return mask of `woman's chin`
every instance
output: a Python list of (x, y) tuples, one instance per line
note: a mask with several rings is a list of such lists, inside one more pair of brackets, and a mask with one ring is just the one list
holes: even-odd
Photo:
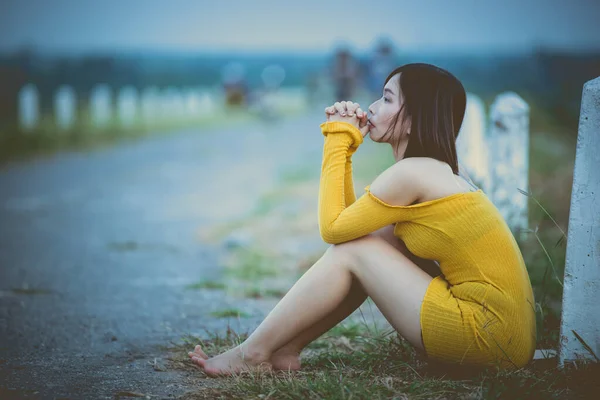
[(367, 134), (369, 137), (371, 141), (378, 142), (378, 138), (376, 132), (370, 131)]
[(370, 138), (372, 141), (379, 142), (383, 135), (380, 134), (378, 128), (375, 126), (371, 125), (368, 133), (369, 133)]

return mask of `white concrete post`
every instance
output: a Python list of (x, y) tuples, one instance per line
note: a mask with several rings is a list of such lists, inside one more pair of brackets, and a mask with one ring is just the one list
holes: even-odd
[(488, 153), (486, 133), (486, 119), (485, 106), (482, 100), (477, 96), (471, 93), (467, 93), (467, 101), (465, 115), (456, 143), (457, 153), (459, 162), (466, 168), (468, 174), (477, 185), (487, 194), (491, 188), (490, 181), (490, 175), (488, 169)]
[(197, 116), (199, 112), (199, 94), (196, 89), (192, 88), (186, 88), (182, 90), (182, 94), (184, 103), (184, 108), (186, 117), (192, 117), (192, 118)]
[(167, 119), (177, 119), (182, 118), (185, 114), (185, 106), (183, 97), (180, 90), (174, 86), (170, 86), (163, 90), (161, 94), (161, 98), (162, 116)]
[[(600, 356), (600, 77), (584, 84), (579, 123), (569, 219), (563, 294), (562, 312), (559, 347), (559, 367), (563, 366), (565, 361), (581, 359), (591, 359), (597, 361)], [(582, 343), (576, 334), (586, 343)]]
[(110, 121), (113, 111), (112, 97), (111, 88), (105, 84), (100, 84), (94, 87), (90, 95), (90, 110), (92, 124), (97, 127), (102, 127), (107, 125)]
[(129, 127), (134, 124), (138, 114), (138, 91), (132, 86), (125, 86), (119, 90), (117, 97), (117, 111), (120, 124), (125, 127)]
[(519, 95), (513, 92), (506, 92), (497, 96), (491, 107), (488, 141), (488, 157), (491, 185), (491, 189), (487, 194), (502, 214), (508, 225), (516, 236), (523, 239), (528, 225), (528, 197), (517, 189), (529, 192), (528, 172), (529, 168), (529, 106)]
[(75, 121), (76, 113), (76, 96), (74, 90), (69, 86), (63, 85), (57, 91), (54, 98), (54, 104), (56, 121), (58, 129), (65, 130), (71, 128)]
[(143, 122), (147, 125), (151, 125), (159, 119), (160, 109), (159, 89), (153, 86), (143, 89), (140, 98), (140, 102), (141, 114)]
[(19, 105), (19, 119), (20, 127), (29, 132), (37, 126), (39, 118), (39, 94), (36, 86), (30, 83), (21, 88), (18, 95)]
[(204, 116), (208, 116), (214, 114), (217, 110), (217, 103), (220, 103), (215, 98), (213, 91), (209, 88), (204, 87), (199, 89), (199, 95), (200, 97), (199, 101), (200, 115)]

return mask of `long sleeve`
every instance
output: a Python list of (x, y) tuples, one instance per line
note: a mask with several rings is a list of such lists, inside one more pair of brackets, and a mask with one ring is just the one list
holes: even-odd
[(356, 197), (353, 180), (352, 167), (352, 148), (350, 148), (347, 154), (346, 159), (345, 167), (344, 184), (344, 192), (345, 202), (346, 208), (352, 204), (356, 201)]
[(346, 206), (347, 199), (346, 186), (345, 182), (352, 179), (351, 169), (347, 170), (347, 155), (351, 148), (356, 149), (362, 142), (362, 136), (359, 130), (350, 124), (342, 122), (326, 122), (320, 126), (325, 137), (319, 194), (319, 225), (320, 233), (324, 241), (328, 243), (341, 243), (361, 237), (393, 223), (406, 219), (410, 212), (406, 207), (389, 205), (380, 200), (368, 191), (350, 205)]

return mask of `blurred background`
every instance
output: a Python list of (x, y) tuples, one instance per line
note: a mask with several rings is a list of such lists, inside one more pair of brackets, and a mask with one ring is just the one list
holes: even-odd
[[(583, 83), (600, 76), (600, 2), (591, 0), (419, 1), (365, 1), (185, 0), (160, 1), (3, 0), (0, 5), (0, 230), (0, 289), (26, 305), (26, 296), (59, 292), (71, 297), (64, 307), (85, 307), (85, 311), (122, 324), (120, 317), (148, 309), (183, 329), (196, 330), (195, 320), (219, 329), (218, 316), (253, 315), (257, 323), (274, 303), (247, 310), (253, 303), (240, 299), (233, 311), (220, 312), (217, 308), (233, 295), (256, 299), (279, 298), (324, 249), (318, 233), (316, 210), (322, 146), (318, 125), (324, 120), (323, 108), (338, 100), (355, 100), (365, 108), (380, 96), (384, 80), (394, 67), (411, 62), (433, 63), (456, 75), (480, 107), (480, 124), (468, 125), (484, 136), (493, 125), (487, 117), (497, 96), (508, 91), (520, 96), (527, 110), (527, 180), (530, 190), (528, 224), (534, 232), (519, 240), (536, 292), (540, 348), (556, 348), (575, 148)], [(357, 193), (392, 162), (391, 149), (365, 142), (354, 163)], [(210, 316), (186, 320), (171, 310), (196, 305), (200, 298), (187, 303), (171, 294), (185, 284), (194, 290), (222, 289), (225, 298), (210, 297)], [(51, 333), (32, 323), (31, 340), (50, 340)], [(11, 319), (12, 333), (19, 349), (29, 340)], [(54, 302), (51, 310), (37, 314), (41, 325), (63, 307)], [(138, 334), (129, 327), (121, 327), (117, 337)], [(101, 309), (117, 299), (120, 305)], [(215, 251), (219, 260), (207, 261)]]
[(574, 127), (577, 122), (582, 84), (599, 73), (600, 32), (596, 18), (600, 9), (598, 2), (579, 0), (566, 4), (558, 0), (508, 1), (501, 5), (463, 1), (449, 6), (441, 0), (419, 4), (408, 1), (380, 1), (370, 4), (355, 1), (293, 4), (264, 0), (253, 3), (237, 0), (214, 2), (180, 0), (169, 4), (160, 1), (88, 2), (61, 0), (51, 2), (4, 0), (0, 17), (0, 160), (81, 142), (96, 142), (127, 134), (158, 131), (185, 126), (201, 127), (226, 111), (232, 115), (268, 119), (319, 108), (338, 99), (357, 99), (367, 104), (378, 97), (384, 79), (394, 66), (410, 62), (429, 62), (447, 69), (461, 79), (467, 89), (487, 101), (501, 91), (512, 90), (553, 117), (553, 122)]

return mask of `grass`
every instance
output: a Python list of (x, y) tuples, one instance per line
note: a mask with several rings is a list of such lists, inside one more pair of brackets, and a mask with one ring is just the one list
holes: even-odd
[(187, 289), (202, 289), (219, 290), (223, 290), (227, 287), (226, 286), (225, 284), (221, 282), (209, 281), (201, 281), (203, 282), (199, 282), (192, 284), (186, 286)]
[[(122, 126), (116, 118), (102, 128), (94, 127), (84, 113), (81, 120), (67, 130), (61, 130), (56, 127), (51, 115), (42, 115), (38, 126), (30, 131), (24, 131), (15, 126), (4, 126), (0, 133), (0, 163), (18, 160), (26, 160), (36, 157), (51, 155), (61, 151), (70, 150), (93, 150), (111, 145), (117, 142), (139, 139), (158, 132), (166, 133), (187, 128), (198, 127), (202, 128), (215, 126), (220, 119), (216, 117), (193, 119), (162, 119), (149, 124), (139, 119), (129, 127)], [(240, 122), (249, 119), (249, 115), (240, 114), (226, 120)]]
[(240, 318), (238, 317), (246, 318), (250, 317), (250, 315), (240, 310), (232, 308), (233, 309), (227, 309), (211, 312), (210, 315), (217, 318), (226, 318), (233, 317)]
[[(190, 290), (225, 290), (228, 296), (258, 299), (269, 298), (282, 298), (287, 291), (288, 282), (282, 282), (281, 278), (283, 271), (277, 257), (263, 253), (258, 248), (240, 246), (230, 249), (221, 261), (224, 276), (222, 281), (215, 281), (207, 280), (189, 284), (184, 287)], [(276, 282), (264, 282), (268, 279)]]
[(265, 298), (267, 297), (280, 298), (284, 297), (287, 291), (278, 289), (269, 288), (265, 288), (257, 286), (249, 288), (244, 291), (244, 295), (249, 298)]
[(255, 282), (260, 281), (262, 278), (278, 276), (279, 271), (276, 265), (271, 258), (262, 253), (251, 248), (242, 248), (244, 247), (232, 250), (231, 254), (237, 262), (232, 264), (225, 269), (225, 275), (242, 280)]
[[(593, 377), (600, 373), (600, 364), (583, 363), (560, 370), (550, 366), (543, 360), (535, 361), (531, 367), (513, 371), (499, 370), (493, 367), (477, 368), (462, 366), (449, 366), (429, 361), (393, 330), (377, 330), (365, 323), (346, 321), (308, 345), (301, 355), (302, 366), (300, 371), (245, 372), (226, 379), (206, 379), (211, 388), (196, 392), (192, 398), (199, 399), (215, 398), (240, 399), (471, 399), (576, 399), (591, 398), (600, 387), (600, 383)], [(248, 337), (248, 333), (239, 334), (228, 327), (226, 335), (211, 334), (208, 340), (190, 335), (182, 337), (184, 343), (172, 343), (169, 367), (173, 369), (196, 370), (186, 355), (198, 343), (209, 356), (214, 356), (240, 344)]]
[[(81, 151), (90, 151), (107, 147), (119, 142), (138, 139), (152, 135), (178, 132), (185, 129), (194, 130), (220, 128), (224, 126), (235, 126), (258, 120), (256, 113), (236, 107), (228, 107), (210, 115), (194, 117), (163, 117), (151, 122), (144, 121), (139, 117), (129, 125), (125, 126), (120, 123), (119, 119), (115, 116), (102, 127), (93, 126), (88, 110), (82, 110), (80, 119), (70, 128), (66, 130), (62, 130), (57, 127), (51, 114), (44, 114), (40, 116), (39, 124), (34, 129), (27, 131), (21, 129), (14, 123), (9, 123), (0, 124), (0, 164), (52, 155), (58, 152), (74, 150)], [(296, 114), (302, 110), (292, 107), (282, 108), (280, 114), (285, 117)]]
[(355, 322), (354, 323), (341, 323), (337, 325), (328, 331), (325, 335), (335, 337), (337, 336), (342, 337), (347, 337), (352, 339), (356, 339), (358, 337), (362, 336), (365, 331), (365, 325), (360, 324)]
[(50, 290), (43, 289), (37, 288), (12, 288), (14, 289), (10, 289), (13, 293), (18, 294), (29, 295), (50, 294), (54, 293)]
[(276, 191), (265, 194), (261, 197), (256, 204), (252, 214), (256, 217), (260, 217), (267, 214), (275, 208), (280, 205), (284, 203), (287, 199), (284, 192), (280, 191)]
[[(253, 286), (244, 288), (243, 293), (244, 297), (251, 298), (282, 298), (286, 294), (286, 290), (265, 287), (255, 284)], [(196, 283), (190, 284), (185, 287), (186, 289), (197, 290), (201, 290), (205, 289), (210, 290), (228, 290), (228, 284), (224, 282), (210, 281), (202, 281)], [(234, 287), (236, 285), (230, 285)]]
[(295, 184), (310, 181), (319, 176), (320, 172), (319, 165), (315, 163), (316, 164), (306, 164), (296, 168), (282, 171), (280, 175), (280, 180), (289, 184)]
[(121, 242), (111, 242), (107, 243), (107, 248), (112, 251), (119, 252), (151, 251), (163, 251), (173, 253), (179, 252), (178, 248), (174, 246), (166, 244), (156, 243), (153, 244), (149, 243), (141, 243), (134, 241), (125, 241)]

